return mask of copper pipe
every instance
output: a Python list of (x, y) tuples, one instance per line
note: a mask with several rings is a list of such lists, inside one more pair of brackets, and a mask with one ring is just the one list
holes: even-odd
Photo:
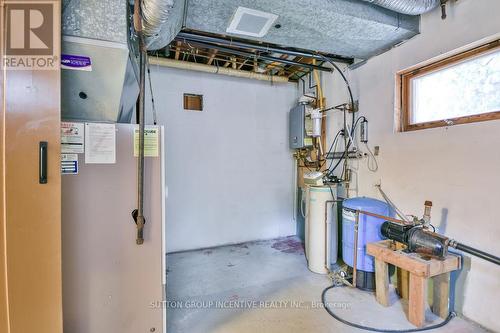
[(366, 211), (360, 210), (356, 210), (357, 213), (358, 211), (361, 215), (362, 214), (379, 218), (384, 219), (387, 221), (394, 222), (392, 223), (404, 224), (404, 225), (408, 224), (408, 223), (402, 220), (397, 219), (387, 216), (373, 213)]
[(352, 286), (356, 288), (357, 282), (356, 284), (357, 272), (357, 262), (358, 242), (358, 237), (359, 217), (360, 211), (356, 211), (355, 215), (354, 234), (354, 250), (353, 265)]

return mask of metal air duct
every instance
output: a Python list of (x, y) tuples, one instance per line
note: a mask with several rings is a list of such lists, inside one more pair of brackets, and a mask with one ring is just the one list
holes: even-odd
[(169, 12), (172, 8), (174, 4), (174, 0), (142, 0), (141, 3), (142, 17), (143, 31), (144, 35), (153, 39), (157, 37), (161, 30), (162, 25), (166, 22), (169, 16)]
[(419, 15), (430, 11), (439, 6), (441, 2), (440, 0), (363, 0), (399, 13), (410, 15)]
[(133, 114), (138, 93), (138, 85), (136, 71), (137, 65), (129, 36), (127, 3), (122, 0), (63, 0), (62, 25), (62, 56), (63, 65), (61, 73), (61, 115), (63, 120), (118, 122), (129, 123)]

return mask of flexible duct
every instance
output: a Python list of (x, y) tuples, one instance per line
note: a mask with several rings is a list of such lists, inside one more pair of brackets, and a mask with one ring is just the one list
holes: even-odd
[(399, 13), (411, 15), (419, 15), (427, 12), (439, 6), (440, 4), (440, 0), (363, 0), (374, 4), (391, 10)]
[(156, 37), (159, 33), (163, 24), (165, 23), (168, 18), (170, 11), (174, 4), (174, 0), (142, 0), (141, 3), (143, 31), (144, 35), (148, 37)]

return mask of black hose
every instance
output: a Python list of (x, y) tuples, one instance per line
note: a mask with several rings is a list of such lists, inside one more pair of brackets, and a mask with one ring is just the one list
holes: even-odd
[[(349, 95), (352, 105), (353, 108), (354, 106), (354, 100), (350, 85), (349, 84), (349, 83), (345, 76), (338, 66), (332, 61), (333, 60), (322, 55), (320, 55), (323, 59), (329, 63), (338, 71), (345, 83), (347, 87)], [(354, 118), (354, 111), (353, 113), (353, 120)]]
[(360, 329), (365, 330), (377, 332), (391, 333), (412, 332), (417, 332), (430, 330), (435, 329), (442, 327), (448, 323), (452, 318), (456, 316), (455, 312), (450, 312), (445, 320), (438, 324), (421, 328), (401, 330), (396, 330), (376, 328), (365, 326), (348, 321), (340, 317), (333, 312), (326, 304), (325, 297), (326, 299), (326, 293), (337, 285), (333, 285), (328, 287), (324, 289), (321, 296), (321, 300), (323, 305), (325, 309), (332, 317), (346, 325)]
[[(323, 59), (329, 63), (338, 71), (346, 85), (351, 103), (351, 105), (354, 109), (354, 100), (351, 88), (349, 83), (347, 79), (341, 70), (332, 60), (332, 59), (326, 57), (322, 55), (320, 55)], [(349, 148), (351, 144), (350, 140), (347, 145), (347, 147), (345, 147), (344, 153), (341, 157), (338, 162), (332, 170), (329, 170), (328, 175), (331, 175), (341, 162), (347, 156)], [(352, 116), (351, 132), (351, 136), (352, 138), (354, 134), (355, 122), (355, 113), (353, 109)]]
[(482, 251), (463, 244), (458, 242), (457, 242), (455, 246), (452, 246), (457, 249), (483, 259), (498, 265), (500, 265), (500, 258), (491, 254)]
[[(325, 156), (323, 164), (320, 166), (323, 166), (326, 162), (326, 161), (334, 146), (341, 132), (342, 131), (339, 131), (334, 138), (332, 143), (328, 151)], [(328, 169), (330, 168), (333, 163), (333, 158), (332, 161), (331, 161)]]

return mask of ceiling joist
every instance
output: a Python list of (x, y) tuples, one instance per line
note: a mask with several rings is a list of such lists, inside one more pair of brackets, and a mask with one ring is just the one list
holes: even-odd
[[(262, 46), (249, 46), (245, 49), (240, 42), (233, 45), (220, 45), (219, 39), (209, 40), (215, 43), (206, 43), (195, 38), (191, 39), (181, 37), (177, 37), (174, 41), (163, 50), (151, 53), (156, 56), (189, 63), (200, 63), (209, 66), (213, 66), (217, 68), (230, 68), (234, 70), (251, 72), (274, 77), (281, 77), (290, 81), (296, 81), (304, 75), (308, 74), (311, 70), (316, 69), (324, 71), (331, 71), (331, 69), (323, 66), (323, 61), (318, 61), (315, 65), (312, 60), (324, 56), (317, 53), (308, 53), (305, 51), (290, 51), (278, 48), (271, 48), (265, 52), (266, 48)], [(178, 35), (183, 36), (184, 32)], [(284, 52), (291, 52), (291, 55)], [(300, 55), (293, 55), (297, 53)]]

